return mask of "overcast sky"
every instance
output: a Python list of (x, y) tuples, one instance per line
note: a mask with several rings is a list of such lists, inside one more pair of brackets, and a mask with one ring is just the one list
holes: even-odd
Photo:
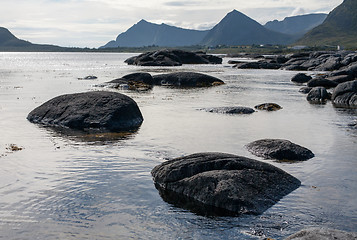
[(262, 24), (275, 19), (281, 20), (288, 16), (312, 13), (327, 13), (344, 1), (342, 0), (215, 0), (132, 0), (7, 0), (2, 0), (0, 10), (0, 26), (7, 28), (17, 37), (35, 43), (51, 44), (68, 47), (99, 47), (116, 38), (119, 33), (123, 32), (142, 19), (156, 23), (164, 23), (190, 29), (209, 29), (217, 23), (229, 12), (235, 9), (244, 13)]

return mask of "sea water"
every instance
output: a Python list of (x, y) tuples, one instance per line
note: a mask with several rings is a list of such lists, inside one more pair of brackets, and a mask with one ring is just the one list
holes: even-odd
[[(297, 72), (277, 70), (244, 70), (231, 68), (226, 57), (222, 65), (184, 65), (180, 67), (151, 67), (129, 66), (123, 60), (136, 54), (122, 53), (0, 53), (0, 239), (261, 239), (268, 238), (281, 239), (304, 228), (313, 227), (326, 227), (349, 231), (357, 231), (357, 128), (348, 126), (356, 120), (357, 109), (336, 108), (329, 102), (323, 105), (311, 105), (306, 100), (306, 96), (298, 92), (300, 86), (293, 84), (290, 80)], [(167, 160), (198, 152), (224, 152), (253, 158), (272, 164), (286, 171), (300, 180), (303, 184), (261, 215), (245, 215), (238, 217), (209, 217), (201, 216), (163, 201), (154, 186), (150, 172), (153, 167)], [(144, 118), (143, 124), (136, 132), (110, 135), (90, 135), (79, 132), (58, 131), (28, 122), (25, 117), (33, 108), (58, 95), (94, 90), (118, 91), (131, 97), (138, 103)], [(102, 83), (136, 72), (147, 72), (151, 74), (167, 73), (177, 71), (192, 71), (208, 74), (221, 79), (227, 84), (215, 87), (183, 89), (155, 86), (152, 90), (144, 92), (108, 89), (99, 87)], [(287, 139), (314, 151), (315, 157), (307, 161), (292, 163), (261, 159), (250, 154), (244, 146), (249, 143), (264, 138), (276, 138)], [(251, 107), (266, 102), (275, 102), (284, 108), (275, 112), (258, 111), (249, 115), (228, 115), (205, 112), (202, 108), (226, 106), (244, 106)], [(89, 75), (96, 75), (98, 79), (80, 80)]]

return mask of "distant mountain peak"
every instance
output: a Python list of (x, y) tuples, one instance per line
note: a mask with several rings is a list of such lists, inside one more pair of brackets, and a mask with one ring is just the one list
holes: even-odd
[(131, 27), (125, 32), (118, 35), (115, 41), (111, 41), (102, 47), (100, 48), (130, 47), (139, 47), (155, 45), (159, 46), (168, 47), (188, 46), (195, 45), (201, 42), (204, 37), (208, 31), (204, 31), (185, 29), (168, 25), (164, 23), (158, 24), (149, 22), (143, 19)]
[(268, 30), (256, 21), (244, 14), (234, 9), (234, 10), (230, 12), (213, 28), (209, 32), (202, 42), (202, 44), (210, 46), (221, 45), (227, 45), (231, 46), (238, 45), (265, 44), (282, 44), (287, 43), (291, 41), (290, 36)]

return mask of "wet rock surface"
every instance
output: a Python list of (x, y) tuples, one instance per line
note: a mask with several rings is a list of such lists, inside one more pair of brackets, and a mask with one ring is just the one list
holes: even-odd
[(348, 232), (334, 229), (320, 228), (311, 228), (307, 229), (304, 229), (284, 239), (287, 240), (357, 240), (357, 233), (353, 232)]
[(345, 82), (340, 84), (335, 88), (333, 93), (332, 96), (332, 100), (335, 106), (340, 107), (353, 107), (353, 108), (357, 107), (357, 79), (353, 81)]
[(220, 107), (208, 108), (200, 109), (208, 112), (216, 113), (229, 114), (250, 114), (255, 112), (255, 110), (251, 108), (247, 107), (239, 106), (235, 106), (237, 107)]
[(311, 103), (319, 104), (324, 103), (326, 103), (326, 101), (331, 99), (331, 96), (324, 87), (313, 87), (309, 92), (307, 96), (307, 100)]
[(221, 80), (215, 77), (200, 73), (192, 72), (175, 72), (173, 73), (154, 75), (153, 78), (154, 85), (172, 86), (183, 87), (208, 87), (212, 86), (221, 85), (225, 83)]
[(268, 159), (285, 160), (298, 161), (302, 161), (307, 160), (315, 156), (309, 149), (293, 143), (287, 140), (281, 139), (261, 139), (263, 140), (258, 140), (250, 143), (246, 146), (248, 150), (254, 155)]
[(88, 92), (62, 95), (54, 98), (46, 102), (33, 110), (28, 114), (27, 119), (31, 122), (51, 126), (55, 126), (66, 127), (76, 129), (102, 129), (108, 131), (118, 131), (138, 128), (141, 124), (143, 120), (142, 115), (135, 101), (129, 97), (119, 93), (103, 91), (97, 91), (93, 92)]
[(155, 167), (151, 172), (156, 186), (164, 200), (203, 215), (229, 215), (252, 214), (260, 214), (269, 208), (282, 198), (300, 186), (300, 181), (282, 170), (272, 165), (255, 160), (239, 156), (222, 153), (198, 153), (167, 161)]
[(295, 75), (291, 80), (292, 82), (301, 83), (306, 83), (312, 79), (312, 77), (307, 75), (303, 73), (299, 73)]
[(281, 109), (283, 108), (279, 105), (275, 103), (265, 103), (257, 105), (253, 108), (260, 110), (271, 111), (276, 111)]
[(128, 65), (150, 66), (180, 66), (183, 64), (222, 64), (222, 58), (215, 56), (206, 54), (202, 52), (190, 52), (179, 50), (171, 50), (165, 49), (167, 50), (160, 50), (151, 52), (147, 52), (140, 55), (129, 58), (125, 61)]

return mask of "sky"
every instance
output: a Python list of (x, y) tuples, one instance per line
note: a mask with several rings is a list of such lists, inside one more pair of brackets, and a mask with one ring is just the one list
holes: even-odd
[(262, 24), (275, 19), (282, 21), (285, 17), (311, 13), (328, 13), (344, 1), (341, 0), (220, 0), (123, 0), (1, 0), (0, 13), (0, 26), (8, 29), (18, 38), (39, 44), (51, 44), (66, 47), (82, 47), (97, 48), (116, 38), (120, 34), (142, 19), (159, 24), (163, 23), (189, 29), (204, 30), (212, 28), (217, 23), (229, 12), (235, 9), (247, 15)]

